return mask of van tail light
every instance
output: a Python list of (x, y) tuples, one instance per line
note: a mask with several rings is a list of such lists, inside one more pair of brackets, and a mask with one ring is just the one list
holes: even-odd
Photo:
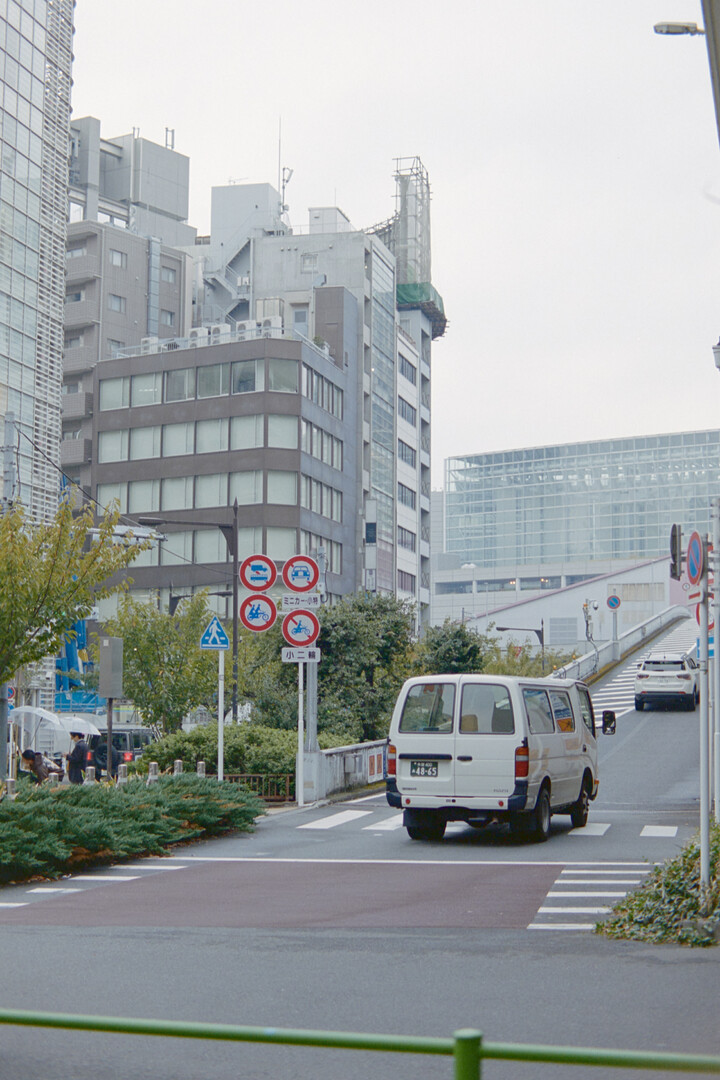
[(387, 750), (387, 776), (396, 776), (396, 747), (392, 744), (389, 743)]
[(527, 778), (529, 774), (529, 749), (526, 741), (520, 746), (515, 749), (515, 779)]
[(127, 762), (131, 762), (133, 760), (133, 756), (132, 752), (126, 751), (123, 754), (123, 761)]

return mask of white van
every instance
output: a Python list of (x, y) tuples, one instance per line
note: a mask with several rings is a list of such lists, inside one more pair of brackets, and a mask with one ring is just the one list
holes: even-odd
[[(403, 824), (412, 840), (441, 840), (448, 821), (462, 821), (479, 828), (493, 821), (508, 821), (513, 831), (539, 841), (548, 838), (551, 813), (569, 813), (575, 828), (587, 823), (589, 804), (596, 796), (598, 788), (596, 726), (589, 689), (582, 683), (554, 678), (532, 679), (494, 675), (440, 675), (409, 679), (402, 688), (392, 716), (387, 755), (387, 799), (390, 805), (404, 810)], [(602, 732), (615, 733), (615, 714), (607, 710), (602, 717)]]

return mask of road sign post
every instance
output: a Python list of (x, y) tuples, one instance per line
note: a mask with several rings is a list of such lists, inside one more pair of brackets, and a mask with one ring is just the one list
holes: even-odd
[(703, 542), (698, 533), (694, 531), (688, 544), (687, 557), (688, 576), (692, 584), (700, 584), (700, 655), (699, 659), (700, 725), (700, 908), (702, 914), (708, 915), (710, 866), (709, 849), (709, 709), (708, 692), (709, 688), (708, 671), (708, 579), (706, 549), (708, 541)]
[(217, 616), (214, 616), (201, 636), (200, 645), (201, 650), (218, 650), (218, 782), (222, 782), (224, 778), (224, 662), (225, 651), (229, 648), (229, 639)]

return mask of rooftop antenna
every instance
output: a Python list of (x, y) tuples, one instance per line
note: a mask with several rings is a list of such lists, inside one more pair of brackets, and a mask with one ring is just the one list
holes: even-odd
[(165, 147), (174, 150), (175, 148), (175, 128), (171, 129), (167, 127), (165, 129)]

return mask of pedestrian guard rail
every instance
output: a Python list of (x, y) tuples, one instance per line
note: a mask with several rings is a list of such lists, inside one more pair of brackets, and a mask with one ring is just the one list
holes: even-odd
[(552, 673), (554, 677), (585, 680), (598, 673), (607, 666), (619, 661), (662, 630), (676, 622), (689, 618), (688, 608), (678, 605), (674, 605), (648, 620), (633, 627), (620, 636), (617, 641), (611, 641), (595, 646), (593, 650)]
[(122, 1034), (304, 1046), (311, 1047), (445, 1056), (453, 1059), (453, 1080), (480, 1080), (483, 1060), (498, 1060), (612, 1068), (631, 1068), (693, 1073), (720, 1073), (720, 1056), (710, 1055), (488, 1042), (477, 1029), (460, 1029), (450, 1038), (357, 1033), (247, 1026), (164, 1020), (130, 1019), (6, 1009), (0, 1009), (0, 1024)]

